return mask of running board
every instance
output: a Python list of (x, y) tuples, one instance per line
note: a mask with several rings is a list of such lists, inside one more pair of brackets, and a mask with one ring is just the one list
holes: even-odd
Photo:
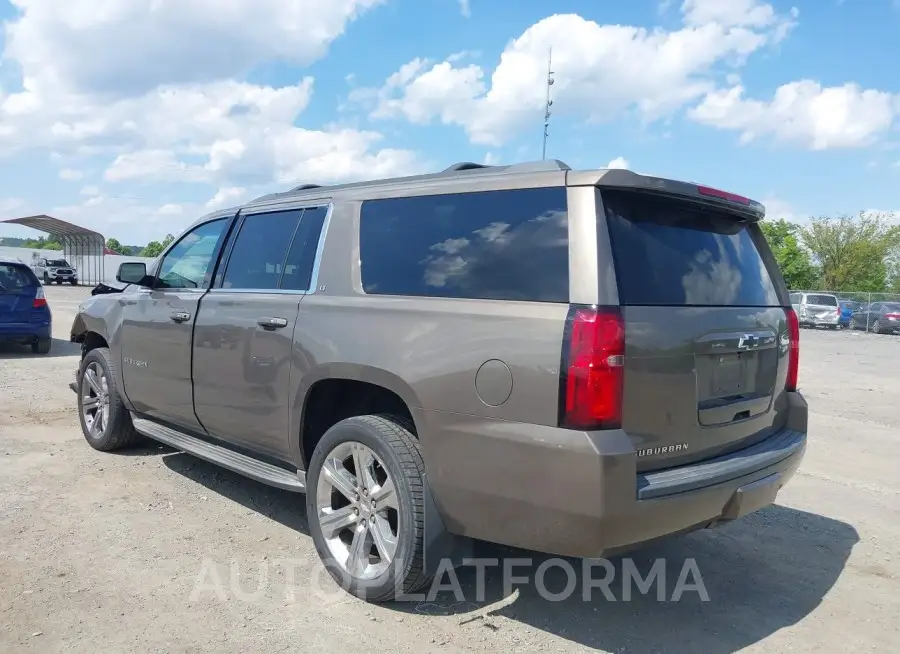
[(147, 437), (252, 479), (274, 487), (295, 492), (305, 492), (305, 473), (301, 471), (294, 473), (274, 465), (260, 461), (247, 455), (216, 445), (145, 419), (131, 416), (136, 431)]

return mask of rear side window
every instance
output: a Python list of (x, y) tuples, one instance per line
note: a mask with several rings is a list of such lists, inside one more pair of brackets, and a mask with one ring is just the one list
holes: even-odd
[(766, 244), (757, 226), (742, 222), (726, 212), (687, 202), (630, 192), (606, 191), (601, 194), (606, 213), (621, 305), (679, 306), (780, 306), (777, 290), (760, 250)]
[(29, 287), (38, 285), (39, 282), (30, 269), (25, 266), (14, 264), (4, 263), (0, 263), (0, 292), (5, 290), (12, 291), (17, 291)]
[(299, 210), (285, 211), (245, 216), (228, 260), (222, 284), (222, 288), (272, 290), (278, 289), (286, 256), (303, 211)]
[(300, 290), (311, 290), (312, 276), (319, 242), (327, 212), (327, 207), (318, 207), (305, 210), (301, 218), (300, 224), (295, 234), (286, 260), (284, 272), (281, 282), (281, 289)]
[(835, 307), (838, 306), (836, 297), (829, 295), (809, 294), (805, 303), (809, 304), (823, 306), (831, 306)]
[(361, 275), (364, 292), (372, 294), (568, 303), (568, 226), (565, 188), (555, 187), (427, 196), (367, 201), (362, 204), (359, 229)]

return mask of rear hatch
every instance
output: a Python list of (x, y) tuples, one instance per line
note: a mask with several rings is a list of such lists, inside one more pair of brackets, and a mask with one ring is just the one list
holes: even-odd
[(787, 292), (758, 224), (745, 208), (701, 199), (624, 190), (603, 190), (601, 194), (615, 267), (625, 334), (625, 362), (622, 411), (622, 426), (635, 446), (638, 470), (645, 471), (677, 466), (727, 453), (760, 441), (785, 422), (783, 393), (787, 374), (788, 326), (784, 308), (790, 306)]
[(13, 263), (0, 263), (0, 323), (29, 323), (32, 313), (36, 291), (39, 283), (31, 271), (25, 265)]

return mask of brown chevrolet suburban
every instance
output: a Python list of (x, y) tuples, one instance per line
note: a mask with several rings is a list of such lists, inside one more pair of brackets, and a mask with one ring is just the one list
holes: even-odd
[(598, 558), (666, 535), (717, 525), (769, 505), (800, 464), (806, 447), (807, 405), (797, 388), (799, 328), (785, 285), (759, 227), (765, 209), (755, 201), (711, 188), (617, 170), (574, 171), (558, 160), (505, 166), (458, 164), (436, 174), (331, 186), (305, 185), (201, 218), (174, 241), (154, 264), (123, 263), (118, 275), (126, 290), (85, 300), (71, 329), (84, 354), (73, 386), (86, 441), (97, 450), (114, 450), (146, 436), (270, 485), (305, 494), (311, 537), (335, 579), (355, 594), (379, 602), (422, 588), (434, 574), (437, 561), (476, 539), (565, 555)]

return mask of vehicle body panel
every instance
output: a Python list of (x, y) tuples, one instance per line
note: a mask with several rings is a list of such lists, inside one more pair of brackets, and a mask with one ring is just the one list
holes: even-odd
[[(288, 437), (291, 402), (290, 390), (293, 335), (302, 294), (269, 292), (231, 292), (226, 289), (213, 289), (202, 298), (196, 320), (192, 352), (194, 405), (197, 418), (210, 436), (286, 460), (290, 459), (291, 449)], [(266, 329), (258, 324), (258, 320), (266, 317), (284, 320), (284, 328)]]
[(801, 292), (792, 294), (791, 303), (798, 315), (801, 326), (837, 328), (841, 323), (843, 311), (839, 307), (839, 302), (836, 296), (826, 293)]

